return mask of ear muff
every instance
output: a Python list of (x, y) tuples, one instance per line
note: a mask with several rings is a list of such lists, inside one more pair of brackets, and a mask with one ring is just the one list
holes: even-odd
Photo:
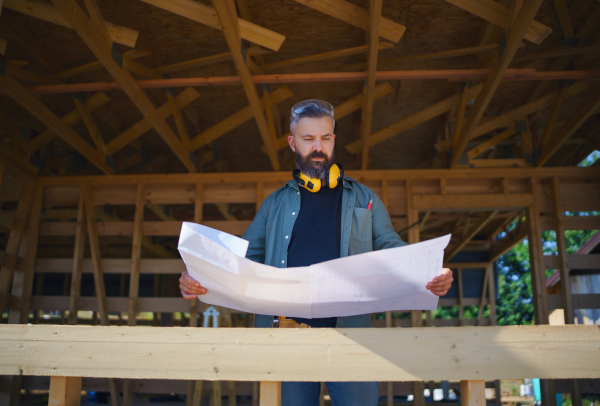
[[(310, 191), (314, 193), (318, 192), (322, 188), (322, 183), (320, 179), (316, 178), (309, 178), (303, 173), (297, 169), (293, 171), (293, 178), (297, 181), (299, 185), (303, 186)], [(343, 174), (343, 170), (340, 164), (335, 164), (330, 167), (329, 175), (326, 181), (327, 185), (331, 188), (335, 188), (338, 184)]]

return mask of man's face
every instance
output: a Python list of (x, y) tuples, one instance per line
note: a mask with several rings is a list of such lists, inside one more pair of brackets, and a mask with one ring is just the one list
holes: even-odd
[(308, 117), (304, 117), (296, 123), (292, 135), (287, 138), (291, 149), (296, 153), (296, 165), (306, 176), (323, 179), (327, 176), (329, 169), (335, 162), (335, 138), (333, 122), (330, 117), (312, 118)]

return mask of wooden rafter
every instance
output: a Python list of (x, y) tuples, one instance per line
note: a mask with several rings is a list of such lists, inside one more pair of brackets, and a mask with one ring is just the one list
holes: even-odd
[(468, 228), (468, 222), (461, 238), (457, 244), (449, 248), (449, 252), (445, 255), (444, 259), (446, 262), (453, 258), (464, 246), (468, 244), (470, 240), (478, 234), (496, 215), (499, 211), (493, 211), (480, 220), (479, 222)]
[[(447, 2), (463, 9), (500, 27), (505, 29), (508, 27), (510, 10), (509, 8), (499, 3), (492, 0), (446, 0)], [(527, 23), (526, 31), (522, 37), (539, 45), (552, 31), (549, 27), (532, 20)], [(529, 6), (528, 1), (523, 6)], [(519, 26), (515, 21), (515, 27)]]
[[(94, 61), (77, 67), (61, 71), (54, 74), (53, 77), (61, 80), (65, 80), (71, 78), (87, 73), (93, 72), (104, 68), (100, 61)], [(151, 55), (149, 51), (148, 51), (133, 49), (123, 53), (124, 58), (131, 60)]]
[(554, 4), (560, 23), (563, 32), (564, 38), (573, 38), (575, 35), (573, 27), (571, 21), (568, 8), (566, 4), (565, 0), (553, 0)]
[(514, 125), (505, 130), (467, 152), (467, 155), (470, 160), (474, 158), (489, 149), (495, 146), (499, 143), (505, 140), (515, 134)]
[[(238, 126), (251, 119), (253, 116), (252, 110), (250, 106), (247, 106), (231, 115), (225, 119), (202, 132), (192, 139), (190, 143), (192, 150), (196, 150), (209, 143)], [(293, 93), (286, 87), (281, 87), (270, 94), (271, 104), (277, 103), (291, 97)], [(264, 109), (264, 104), (261, 100), (261, 106), (262, 104)]]
[(542, 134), (540, 138), (540, 145), (546, 145), (549, 140), (557, 120), (559, 112), (567, 95), (568, 90), (568, 86), (564, 85), (556, 96), (553, 102), (543, 130)]
[(272, 166), (276, 170), (280, 170), (280, 166), (275, 147), (275, 139), (276, 135), (271, 133), (259, 98), (248, 67), (241, 52), (241, 44), (240, 29), (238, 23), (239, 19), (235, 13), (235, 6), (232, 0), (213, 0), (213, 5), (217, 13), (223, 32), (236, 67), (237, 72), (240, 78), (264, 143)]
[[(297, 2), (317, 10), (333, 17), (339, 19), (364, 30), (369, 30), (370, 12), (345, 0), (296, 0)], [(381, 18), (379, 33), (381, 37), (396, 43), (398, 43), (406, 31), (406, 27), (385, 18)]]
[[(57, 136), (52, 130), (47, 129), (27, 143), (33, 151), (37, 151)], [(108, 95), (104, 92), (97, 92), (85, 101), (85, 105), (90, 113), (107, 103), (110, 99)], [(68, 126), (71, 127), (78, 123), (82, 119), (79, 108), (75, 108), (60, 119)]]
[[(4, 0), (4, 7), (11, 10), (36, 18), (69, 28), (73, 28), (69, 21), (52, 5), (40, 1), (20, 0)], [(138, 32), (130, 29), (109, 23), (105, 23), (112, 41), (132, 48), (135, 47), (138, 35)]]
[(110, 174), (114, 172), (105, 162), (105, 157), (77, 134), (34, 96), (26, 89), (13, 79), (9, 77), (4, 77), (0, 76), (0, 88), (7, 94), (55, 133), (80, 153), (93, 164), (106, 173)]
[(156, 109), (128, 72), (122, 69), (111, 56), (111, 51), (107, 47), (102, 37), (89, 25), (89, 18), (85, 16), (82, 9), (72, 0), (54, 0), (55, 5), (69, 21), (76, 31), (96, 56), (103, 64), (112, 77), (116, 80), (139, 110), (148, 120), (178, 158), (190, 172), (195, 172), (195, 166), (191, 161), (187, 152), (177, 137), (163, 119), (158, 118)]
[(484, 113), (501, 81), (502, 76), (508, 67), (520, 44), (526, 32), (538, 10), (541, 4), (542, 0), (533, 0), (523, 6), (514, 23), (514, 28), (507, 35), (506, 46), (499, 59), (495, 64), (472, 108), (468, 119), (458, 139), (453, 142), (456, 148), (453, 150), (450, 165), (451, 168), (456, 166), (467, 144)]
[[(194, 69), (200, 67), (218, 63), (231, 61), (231, 53), (229, 52), (219, 54), (200, 58), (196, 58), (189, 60), (172, 64), (162, 66), (154, 68), (153, 71), (159, 74), (163, 74), (175, 72), (190, 69)], [(246, 55), (250, 56), (261, 55), (271, 51), (258, 48), (249, 48)]]
[[(217, 10), (192, 0), (141, 0), (147, 3), (208, 26), (222, 30), (224, 25), (217, 16)], [(238, 19), (239, 23), (239, 31), (241, 38), (275, 51), (278, 51), (285, 38), (285, 36), (251, 23), (242, 19)]]
[[(400, 133), (416, 126), (442, 114), (452, 109), (457, 104), (460, 99), (460, 94), (458, 93), (452, 96), (423, 109), (413, 114), (407, 116), (377, 132), (371, 135), (369, 139), (369, 146), (372, 146), (390, 138)], [(347, 145), (346, 148), (350, 153), (356, 153), (360, 147), (360, 139)], [(467, 90), (468, 99), (475, 97), (481, 89), (481, 85), (477, 85)]]
[(361, 131), (362, 141), (361, 168), (364, 170), (367, 169), (369, 158), (369, 139), (371, 132), (373, 113), (375, 78), (377, 67), (378, 48), (382, 7), (382, 0), (370, 0), (369, 21), (369, 49), (367, 67), (367, 80), (364, 87), (364, 95), (363, 99)]
[(542, 147), (540, 158), (536, 161), (536, 166), (543, 166), (557, 151), (560, 147), (592, 114), (600, 108), (600, 88), (596, 87), (591, 94), (568, 119), (566, 123), (561, 127), (547, 144)]

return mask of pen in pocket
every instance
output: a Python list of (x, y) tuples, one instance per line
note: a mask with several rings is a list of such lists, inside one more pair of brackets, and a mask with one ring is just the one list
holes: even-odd
[(372, 205), (372, 198), (368, 204), (367, 209), (368, 210), (370, 210)]

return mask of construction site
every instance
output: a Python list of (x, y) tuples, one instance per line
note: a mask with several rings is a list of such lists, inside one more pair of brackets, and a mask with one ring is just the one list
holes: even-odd
[[(172, 406), (281, 405), (281, 382), (321, 382), (320, 405), (332, 405), (324, 382), (378, 382), (380, 405), (500, 406), (504, 405), (589, 406), (600, 401), (600, 93), (600, 1), (587, 0), (0, 0), (0, 406), (107, 404), (122, 406), (159, 404)], [(183, 298), (178, 281), (186, 267), (177, 249), (182, 222), (194, 222), (241, 237), (268, 196), (291, 180), (297, 157), (288, 145), (291, 106), (305, 99), (324, 99), (335, 107), (335, 153), (346, 174), (375, 193), (388, 211), (395, 232), (409, 244), (453, 234), (444, 254), (444, 266), (453, 270), (453, 285), (437, 305), (453, 317), (440, 317), (437, 311), (394, 309), (371, 316), (373, 328), (281, 329), (253, 328), (255, 315)], [(499, 325), (497, 308), (502, 305), (499, 259), (524, 242), (533, 311), (530, 325)], [(584, 231), (591, 237), (567, 248), (566, 233)], [(535, 396), (522, 389), (534, 380)]]

